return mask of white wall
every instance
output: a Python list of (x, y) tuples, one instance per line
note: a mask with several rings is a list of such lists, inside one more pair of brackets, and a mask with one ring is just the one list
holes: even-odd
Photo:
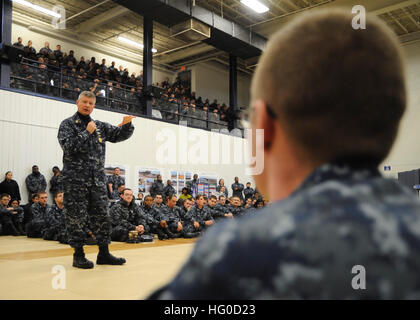
[[(85, 56), (85, 61), (89, 61), (94, 56), (99, 65), (104, 57), (106, 60), (106, 65), (110, 66), (112, 61), (115, 61), (117, 69), (121, 64), (124, 68), (128, 68), (130, 76), (133, 71), (138, 75), (142, 69), (142, 62), (137, 64), (131, 62), (103, 52), (98, 52), (98, 50), (93, 50), (85, 46), (81, 45), (81, 41), (77, 40), (73, 42), (66, 41), (60, 38), (58, 33), (56, 38), (32, 31), (27, 28), (26, 27), (16, 23), (12, 23), (12, 43), (16, 42), (18, 37), (22, 37), (24, 45), (27, 45), (27, 40), (32, 40), (33, 46), (38, 53), (43, 46), (44, 48), (45, 41), (49, 41), (51, 50), (56, 50), (56, 45), (60, 43), (62, 52), (68, 52), (73, 49), (78, 62), (81, 56)], [(168, 71), (166, 72), (154, 68), (153, 71), (152, 82), (161, 82), (165, 80), (165, 77), (173, 78), (174, 74)]]
[[(400, 125), (400, 130), (393, 148), (391, 152), (380, 168), (384, 174), (388, 176), (397, 177), (398, 172), (420, 168), (420, 80), (420, 41), (403, 46), (404, 51), (406, 66), (407, 92), (408, 101), (407, 108)], [(391, 166), (391, 171), (383, 171), (384, 165)]]
[[(210, 143), (208, 131), (194, 129), (143, 118), (137, 118), (133, 120), (135, 128), (134, 135), (129, 139), (118, 144), (107, 143), (106, 163), (124, 165), (128, 167), (126, 182), (127, 186), (136, 190), (136, 166), (147, 167), (161, 169), (163, 173), (163, 180), (170, 179), (169, 170), (183, 170), (204, 175), (211, 174), (225, 179), (225, 184), (229, 186), (229, 192), (235, 176), (239, 177), (241, 182), (252, 181), (245, 173), (245, 161), (234, 164), (234, 154), (238, 156), (238, 151), (234, 149), (234, 143), (240, 148), (244, 148), (244, 139), (237, 138), (217, 133), (213, 136), (220, 140), (220, 148), (204, 148), (200, 154), (199, 146), (205, 146), (206, 141)], [(27, 175), (31, 173), (31, 165), (38, 164), (41, 173), (45, 175), (49, 186), (49, 181), (52, 176), (52, 166), (57, 165), (62, 169), (62, 152), (57, 139), (58, 128), (62, 120), (77, 112), (74, 104), (3, 90), (0, 90), (0, 135), (2, 142), (2, 150), (0, 154), (0, 175), (10, 170), (14, 173), (14, 178), (20, 186), (23, 203), (26, 203), (27, 191), (24, 182)], [(96, 109), (92, 114), (93, 119), (107, 122), (116, 125), (122, 121), (122, 114)], [(173, 164), (164, 162), (168, 148), (175, 148), (171, 153), (179, 153)], [(231, 150), (224, 152), (222, 141), (228, 143)], [(218, 163), (212, 164), (212, 157), (219, 152)], [(199, 155), (204, 155), (203, 162), (193, 163), (200, 159)], [(185, 159), (179, 159), (180, 155), (187, 155)], [(230, 157), (231, 161), (227, 161), (226, 156)], [(206, 156), (205, 150), (210, 150)]]
[[(212, 103), (214, 99), (217, 99), (220, 104), (225, 103), (229, 106), (229, 70), (211, 61), (207, 62), (199, 63), (191, 67), (192, 73), (192, 89), (196, 91), (196, 97), (200, 96), (204, 99), (208, 98)], [(238, 106), (248, 106), (249, 100), (249, 92), (251, 81), (251, 77), (245, 77), (238, 74), (237, 80), (238, 82)]]

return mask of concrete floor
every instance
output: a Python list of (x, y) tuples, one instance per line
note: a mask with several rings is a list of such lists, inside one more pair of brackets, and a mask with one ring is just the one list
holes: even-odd
[(97, 246), (85, 246), (85, 252), (87, 258), (95, 263), (95, 268), (87, 270), (79, 269), (72, 267), (72, 257), (73, 251), (68, 245), (64, 245), (54, 241), (47, 241), (40, 239), (30, 239), (26, 237), (0, 236), (0, 300), (29, 299), (51, 300), (58, 299), (70, 300), (143, 299), (156, 289), (168, 282), (176, 273), (189, 256), (196, 239), (177, 239), (161, 241), (156, 239), (151, 243), (130, 244), (118, 242), (113, 242), (110, 246), (110, 250), (116, 257), (124, 257), (127, 261), (126, 265), (118, 266), (96, 265)]

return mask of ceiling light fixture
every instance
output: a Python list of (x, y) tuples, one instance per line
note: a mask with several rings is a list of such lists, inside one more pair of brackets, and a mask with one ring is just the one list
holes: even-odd
[[(131, 45), (134, 46), (138, 47), (142, 49), (144, 48), (143, 44), (135, 42), (136, 41), (131, 40), (121, 36), (118, 36), (117, 39), (121, 41)], [(154, 48), (153, 47), (151, 51), (154, 53), (155, 53), (158, 51)]]
[(241, 0), (241, 3), (247, 6), (258, 13), (263, 13), (269, 11), (269, 8), (260, 2), (256, 0)]
[(17, 3), (35, 10), (39, 12), (41, 12), (45, 14), (59, 18), (61, 18), (61, 14), (60, 14), (56, 12), (45, 8), (38, 5), (32, 4), (32, 3), (25, 0), (11, 0), (15, 3)]

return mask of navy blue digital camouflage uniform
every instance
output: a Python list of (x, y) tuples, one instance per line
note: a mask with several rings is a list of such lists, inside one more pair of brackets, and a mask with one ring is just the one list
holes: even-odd
[(54, 175), (50, 180), (50, 192), (52, 196), (53, 200), (54, 198), (56, 193), (63, 190), (62, 179), (61, 174), (58, 175), (58, 176), (54, 174)]
[(92, 135), (86, 129), (87, 124), (92, 120), (89, 116), (85, 117), (77, 112), (72, 116), (62, 121), (58, 134), (58, 140), (63, 150), (63, 161), (62, 180), (64, 192), (64, 203), (67, 227), (70, 245), (75, 248), (80, 247), (86, 244), (86, 221), (90, 220), (90, 226), (99, 246), (109, 244), (110, 240), (111, 224), (108, 213), (106, 178), (104, 170), (106, 144), (107, 140), (114, 143), (126, 140), (133, 134), (134, 128), (131, 122), (119, 127), (100, 121), (95, 121), (97, 129)]
[(150, 231), (151, 232), (156, 234), (159, 227), (159, 223), (156, 217), (159, 213), (153, 206), (152, 204), (152, 206), (148, 208), (147, 206), (143, 204), (140, 208), (141, 208), (143, 214)]
[(219, 203), (217, 203), (214, 207), (208, 206), (208, 210), (209, 210), (212, 217), (215, 221), (225, 218), (225, 214), (229, 213), (229, 210), (224, 206), (223, 206)]
[(240, 206), (236, 207), (230, 204), (226, 206), (226, 211), (232, 213), (234, 217), (241, 217), (244, 213), (244, 208)]
[(163, 199), (165, 199), (165, 200), (171, 195), (176, 195), (176, 191), (174, 187), (171, 185), (166, 185), (163, 190)]
[(39, 193), (37, 192), (45, 191), (47, 187), (47, 183), (45, 177), (40, 173), (36, 174), (32, 173), (26, 177), (25, 182), (28, 192), (28, 202), (30, 203), (32, 199), (32, 194)]
[[(226, 220), (211, 228), (197, 244), (185, 265), (169, 284), (153, 294), (150, 298), (171, 299), (420, 299), (420, 201), (411, 191), (394, 180), (383, 178), (377, 169), (353, 169), (347, 165), (325, 164), (313, 171), (289, 197), (268, 206), (240, 219)], [(365, 289), (354, 289), (352, 283), (358, 272), (352, 273), (354, 266), (363, 266), (365, 270)]]
[(33, 238), (41, 238), (43, 235), (45, 227), (46, 213), (50, 206), (50, 205), (46, 204), (46, 207), (42, 206), (38, 201), (31, 206), (32, 219), (26, 226), (26, 232), (28, 237)]
[(165, 220), (167, 224), (167, 229), (172, 233), (179, 236), (180, 235), (178, 231), (177, 232), (178, 226), (178, 222), (181, 222), (181, 210), (178, 206), (174, 206), (173, 209), (166, 205), (162, 205), (157, 216), (155, 217), (158, 222)]
[(120, 198), (120, 196), (118, 192), (118, 186), (122, 184), (126, 185), (125, 184), (125, 180), (124, 177), (120, 176), (116, 176), (114, 173), (113, 175), (109, 176), (107, 180), (107, 185), (112, 184), (112, 190), (113, 190), (112, 194), (109, 195), (111, 200), (112, 199), (115, 200), (119, 200)]
[(245, 200), (249, 198), (252, 198), (255, 192), (253, 188), (249, 187), (248, 189), (248, 187), (244, 189), (243, 192)]
[[(183, 225), (183, 233), (191, 233), (204, 231), (206, 228), (205, 221), (209, 220), (214, 221), (209, 208), (207, 206), (203, 206), (200, 210), (197, 205), (193, 205), (190, 209), (183, 217), (182, 223)], [(198, 222), (199, 223), (199, 227), (197, 230), (194, 225), (194, 221)]]
[(163, 198), (164, 194), (164, 185), (162, 181), (160, 181), (156, 180), (152, 185), (150, 190), (150, 194), (153, 198), (158, 194), (162, 195)]
[[(244, 199), (243, 195), (244, 185), (240, 183), (235, 183), (237, 182), (233, 183), (231, 187), (232, 187), (232, 197), (235, 196), (239, 197), (241, 201), (242, 200)], [(234, 188), (239, 188), (236, 190), (234, 190)]]
[(144, 225), (145, 234), (149, 233), (150, 229), (146, 221), (145, 216), (140, 207), (136, 204), (134, 200), (129, 203), (122, 199), (121, 198), (110, 210), (110, 214), (112, 226), (111, 240), (116, 241), (120, 241), (124, 242), (128, 240), (128, 235), (129, 231), (135, 230), (138, 225)]
[[(19, 223), (22, 221), (23, 215), (23, 210), (21, 207), (17, 207), (12, 211), (13, 210), (8, 210), (7, 206), (3, 206), (2, 202), (1, 204), (0, 202), (0, 225), (2, 230), (0, 230), (0, 234), (6, 234), (19, 235), (20, 227)], [(13, 214), (13, 211), (18, 212), (15, 214)]]
[(42, 234), (43, 240), (57, 240), (62, 243), (67, 243), (68, 239), (65, 221), (65, 217), (64, 210), (60, 208), (55, 203), (47, 209), (45, 215), (44, 228)]

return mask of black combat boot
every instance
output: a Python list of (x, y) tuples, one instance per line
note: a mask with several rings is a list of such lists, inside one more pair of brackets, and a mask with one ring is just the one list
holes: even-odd
[(169, 230), (169, 228), (167, 228), (166, 227), (165, 232), (169, 239), (173, 239), (179, 237), (180, 235), (180, 233), (174, 233)]
[(96, 263), (99, 265), (105, 265), (103, 264), (112, 265), (121, 265), (125, 263), (127, 261), (123, 258), (118, 258), (109, 253), (109, 249), (107, 244), (99, 246), (99, 252), (98, 254)]
[(78, 247), (80, 248), (75, 248), (75, 251), (73, 257), (73, 267), (75, 267), (85, 269), (90, 269), (94, 267), (94, 266), (93, 262), (85, 258), (85, 253), (84, 255), (83, 247)]
[(18, 224), (18, 226), (17, 230), (20, 234), (21, 235), (26, 236), (26, 233), (23, 229), (21, 224)]
[(8, 231), (5, 231), (5, 234), (9, 234), (13, 236), (19, 236), (21, 235), (16, 228), (12, 222), (9, 222), (4, 225), (4, 229)]
[(168, 238), (168, 237), (162, 230), (158, 230), (157, 232), (158, 236), (158, 239), (161, 240), (167, 240)]
[(184, 233), (183, 236), (183, 238), (195, 238), (200, 236), (202, 234), (199, 232), (187, 232), (189, 233)]

